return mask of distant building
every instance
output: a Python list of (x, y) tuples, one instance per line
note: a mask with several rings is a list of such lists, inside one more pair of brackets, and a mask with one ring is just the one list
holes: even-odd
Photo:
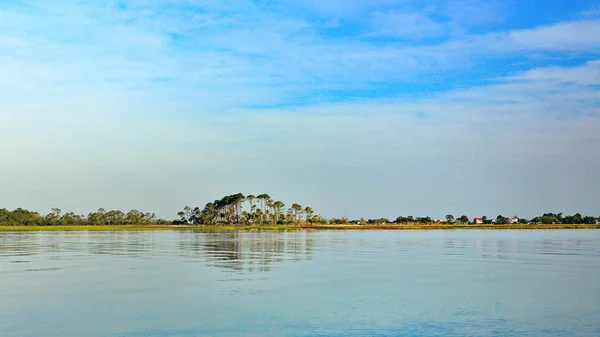
[(508, 220), (509, 225), (510, 224), (518, 224), (519, 222), (519, 218), (516, 216), (514, 216), (512, 217)]
[(477, 224), (483, 224), (483, 219), (481, 218), (474, 218), (474, 223)]

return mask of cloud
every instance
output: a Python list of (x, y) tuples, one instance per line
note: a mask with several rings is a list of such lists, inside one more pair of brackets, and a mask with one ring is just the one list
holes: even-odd
[[(479, 76), (472, 69), (487, 59), (502, 59), (508, 54), (524, 63), (531, 57), (556, 57), (558, 53), (597, 53), (598, 41), (593, 33), (600, 25), (598, 20), (573, 21), (532, 28), (481, 34), (455, 34), (469, 19), (457, 17), (454, 9), (437, 4), (429, 8), (406, 7), (395, 1), (361, 2), (351, 5), (342, 18), (349, 20), (366, 10), (368, 22), (356, 21), (359, 33), (349, 30), (338, 36), (323, 34), (328, 29), (309, 16), (293, 15), (275, 5), (276, 10), (270, 10), (253, 2), (239, 1), (227, 4), (220, 2), (129, 2), (123, 7), (117, 3), (73, 2), (56, 1), (51, 4), (31, 0), (28, 6), (5, 10), (0, 40), (7, 43), (0, 54), (2, 73), (14, 74), (0, 80), (0, 86), (11, 91), (7, 96), (35, 93), (39, 90), (54, 96), (56, 90), (73, 87), (112, 94), (127, 92), (139, 100), (153, 99), (190, 101), (194, 98), (215, 110), (255, 106), (307, 104), (359, 95), (376, 96), (386, 87), (390, 98), (397, 94), (388, 88), (435, 87), (431, 79), (441, 73), (450, 74), (460, 69), (467, 76)], [(333, 2), (325, 6), (307, 3), (301, 6), (317, 9), (324, 17), (344, 8), (342, 3)], [(497, 2), (487, 2), (482, 6), (474, 6), (482, 11), (491, 11)], [(382, 36), (401, 37), (404, 41), (380, 41)], [(39, 15), (46, 17), (46, 21), (38, 20)], [(448, 79), (449, 84), (459, 79)]]
[[(592, 174), (600, 167), (599, 136), (597, 132), (600, 122), (597, 61), (575, 67), (554, 67), (533, 69), (482, 87), (455, 91), (413, 100), (377, 101), (315, 105), (308, 107), (245, 110), (227, 114), (194, 114), (186, 117), (126, 118), (120, 113), (136, 106), (122, 106), (113, 113), (93, 100), (94, 112), (83, 102), (73, 105), (73, 111), (50, 115), (42, 112), (59, 109), (62, 103), (42, 109), (40, 114), (1, 115), (0, 125), (11, 125), (0, 133), (6, 175), (15, 177), (0, 183), (11, 199), (1, 200), (5, 204), (16, 207), (25, 202), (41, 208), (51, 198), (60, 202), (60, 207), (85, 211), (94, 207), (151, 208), (167, 218), (183, 205), (193, 203), (201, 204), (227, 193), (267, 191), (283, 200), (310, 204), (326, 216), (394, 216), (400, 214), (430, 214), (440, 217), (450, 212), (520, 214), (527, 217), (548, 209), (590, 212), (597, 206), (593, 196), (600, 183)], [(88, 109), (89, 116), (76, 113), (77, 109)], [(17, 177), (8, 173), (21, 172)], [(580, 74), (595, 74), (585, 78)]]
[(458, 0), (454, 1), (445, 1), (438, 3), (440, 15), (446, 17), (448, 21), (452, 22), (461, 26), (468, 30), (473, 27), (484, 26), (488, 26), (504, 22), (507, 16), (508, 8), (514, 4), (513, 1), (463, 0)]
[(581, 17), (586, 18), (595, 18), (600, 17), (600, 6), (596, 6), (594, 7), (593, 7), (581, 12), (580, 15)]
[(548, 83), (554, 83), (564, 85), (570, 85), (568, 84), (587, 86), (592, 86), (600, 84), (600, 60), (588, 61), (584, 66), (571, 68), (559, 67), (550, 67), (534, 69), (522, 74), (510, 78), (510, 80), (518, 80)]
[(566, 50), (586, 52), (589, 51), (597, 51), (600, 47), (600, 40), (598, 37), (600, 33), (600, 21), (593, 20), (587, 21), (576, 21), (563, 23), (531, 29), (513, 31), (508, 34), (509, 41), (514, 43), (521, 48), (560, 51)]
[(388, 36), (406, 39), (415, 40), (432, 37), (437, 37), (445, 34), (443, 25), (427, 16), (419, 13), (405, 13), (394, 11), (384, 13), (378, 12), (373, 14), (371, 21), (372, 29), (369, 36)]

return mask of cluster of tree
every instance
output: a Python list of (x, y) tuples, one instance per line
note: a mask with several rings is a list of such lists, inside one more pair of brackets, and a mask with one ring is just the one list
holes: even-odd
[(346, 217), (340, 218), (332, 218), (329, 223), (336, 224), (421, 224), (436, 223), (459, 224), (474, 224), (479, 222), (478, 219), (484, 224), (566, 224), (596, 224), (600, 222), (600, 217), (584, 216), (578, 213), (574, 215), (562, 217), (562, 213), (557, 214), (548, 213), (531, 219), (521, 218), (516, 216), (510, 217), (499, 215), (495, 218), (489, 218), (486, 216), (479, 218), (473, 218), (471, 221), (468, 216), (464, 215), (456, 218), (450, 214), (446, 215), (444, 220), (435, 220), (428, 216), (424, 217), (404, 216), (398, 216), (393, 222), (386, 218), (370, 219), (361, 218), (357, 220), (350, 220)]
[(286, 210), (285, 205), (282, 201), (273, 199), (267, 194), (252, 195), (245, 196), (241, 193), (225, 196), (219, 200), (207, 203), (203, 208), (186, 206), (182, 211), (178, 212), (179, 219), (174, 221), (174, 224), (212, 225), (223, 224), (285, 224), (302, 222), (317, 223), (324, 223), (326, 220), (315, 214), (312, 208), (308, 206), (304, 207), (298, 203), (294, 203)]
[[(481, 219), (482, 224), (596, 224), (600, 221), (600, 217), (587, 216), (583, 216), (579, 213), (563, 217), (561, 212), (557, 214), (551, 213), (545, 213), (541, 216), (538, 216), (531, 219), (524, 218), (515, 216), (511, 217), (506, 217), (502, 215), (499, 215), (495, 218), (489, 218), (485, 215)], [(463, 215), (455, 221), (457, 222), (462, 223), (469, 223), (467, 217)], [(455, 222), (453, 215), (446, 215), (446, 222), (451, 223)], [(471, 223), (477, 223), (475, 217)]]
[(562, 213), (555, 214), (553, 213), (546, 213), (541, 216), (536, 217), (530, 220), (532, 223), (536, 223), (551, 224), (555, 223), (558, 224), (595, 224), (600, 221), (600, 217), (587, 216), (583, 216), (579, 213), (574, 214), (563, 217)]
[(485, 216), (471, 220), (465, 214), (457, 218), (450, 214), (446, 215), (445, 220), (435, 220), (428, 216), (423, 217), (399, 216), (393, 221), (385, 218), (349, 220), (347, 217), (326, 219), (316, 214), (310, 206), (304, 207), (297, 203), (292, 204), (287, 210), (282, 201), (272, 199), (268, 194), (251, 195), (245, 196), (241, 193), (237, 193), (206, 204), (203, 208), (186, 206), (182, 211), (178, 212), (179, 218), (172, 222), (157, 218), (154, 213), (144, 213), (137, 210), (132, 210), (126, 213), (119, 210), (106, 210), (102, 208), (85, 216), (76, 214), (72, 212), (62, 214), (61, 210), (54, 207), (49, 214), (45, 215), (19, 208), (15, 210), (0, 209), (0, 225), (7, 226), (58, 226), (81, 225), (132, 225), (173, 224), (180, 225), (187, 224), (191, 225), (264, 224), (293, 224), (298, 223), (341, 224), (423, 224), (440, 222), (462, 224), (476, 223), (491, 224), (596, 224), (600, 223), (600, 217), (584, 216), (579, 213), (565, 216), (561, 213), (548, 213), (529, 219), (514, 216), (510, 218), (500, 215), (495, 218), (489, 218)]
[(431, 223), (435, 221), (432, 218), (428, 216), (424, 217), (418, 217), (408, 216), (406, 217), (402, 216), (398, 216), (395, 221), (395, 223), (400, 223), (398, 224), (407, 223)]
[(166, 224), (170, 222), (156, 218), (155, 214), (151, 213), (144, 213), (137, 210), (132, 210), (126, 213), (119, 210), (111, 210), (107, 211), (101, 207), (97, 212), (90, 213), (86, 216), (80, 215), (70, 212), (62, 214), (61, 210), (57, 208), (53, 208), (51, 212), (45, 216), (38, 213), (19, 208), (12, 211), (5, 209), (0, 209), (0, 225), (7, 226), (59, 226), (82, 225), (135, 225)]

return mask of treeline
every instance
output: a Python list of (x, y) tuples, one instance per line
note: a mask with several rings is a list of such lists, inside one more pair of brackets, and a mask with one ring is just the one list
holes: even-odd
[[(488, 218), (485, 216), (481, 217), (479, 222), (475, 217), (471, 223), (496, 224), (598, 224), (600, 220), (600, 217), (587, 216), (583, 216), (579, 213), (572, 215), (568, 215), (563, 217), (563, 213), (545, 213), (542, 215), (529, 219), (516, 216), (510, 217), (499, 215), (495, 218)], [(458, 220), (464, 221), (465, 215)], [(448, 221), (448, 216), (445, 217)]]
[(156, 218), (155, 213), (146, 213), (136, 210), (132, 210), (126, 213), (119, 210), (111, 210), (107, 211), (101, 207), (97, 212), (90, 213), (86, 216), (77, 214), (70, 212), (63, 214), (61, 210), (57, 208), (53, 208), (49, 214), (44, 215), (19, 208), (12, 211), (5, 209), (0, 209), (0, 225), (5, 226), (74, 226), (78, 225), (82, 226), (87, 225), (135, 225), (170, 224), (171, 222), (161, 219)]
[(326, 224), (327, 220), (316, 214), (310, 206), (303, 206), (297, 203), (293, 203), (288, 209), (282, 201), (273, 199), (270, 195), (266, 194), (251, 195), (245, 196), (241, 193), (231, 195), (227, 195), (222, 198), (206, 204), (203, 208), (186, 206), (182, 211), (178, 212), (179, 219), (173, 222), (176, 224), (202, 225), (263, 224), (283, 224), (306, 223), (319, 223)]
[(444, 220), (434, 220), (429, 216), (423, 217), (403, 216), (399, 216), (393, 221), (386, 218), (368, 219), (362, 218), (354, 220), (350, 220), (346, 217), (342, 218), (332, 218), (329, 222), (333, 224), (427, 224), (434, 223), (457, 224), (596, 224), (600, 223), (600, 217), (584, 216), (579, 213), (572, 215), (568, 215), (563, 217), (562, 213), (545, 213), (530, 219), (516, 216), (508, 217), (501, 215), (489, 218), (485, 216), (470, 219), (467, 215), (463, 215), (457, 218), (450, 214), (446, 215)]
[(136, 210), (132, 210), (126, 213), (119, 210), (106, 210), (102, 208), (85, 216), (71, 212), (63, 214), (59, 208), (53, 208), (49, 214), (44, 215), (19, 208), (15, 210), (0, 209), (0, 226), (50, 226), (105, 225), (209, 225), (213, 226), (226, 225), (281, 225), (307, 223), (314, 224), (336, 224), (340, 225), (349, 224), (362, 225), (395, 224), (399, 225), (440, 223), (449, 224), (594, 224), (600, 223), (600, 217), (584, 216), (579, 213), (564, 216), (560, 213), (548, 213), (529, 219), (515, 216), (507, 217), (501, 215), (489, 218), (485, 216), (473, 218), (463, 215), (455, 218), (452, 214), (447, 214), (443, 220), (437, 220), (430, 217), (399, 216), (394, 220), (384, 218), (351, 220), (346, 217), (326, 219), (316, 214), (310, 206), (303, 206), (295, 202), (288, 207), (281, 201), (272, 198), (267, 194), (249, 195), (245, 196), (240, 193), (225, 196), (212, 202), (207, 203), (203, 208), (187, 206), (177, 214), (178, 218), (173, 221), (169, 221), (157, 218), (154, 213), (146, 213)]

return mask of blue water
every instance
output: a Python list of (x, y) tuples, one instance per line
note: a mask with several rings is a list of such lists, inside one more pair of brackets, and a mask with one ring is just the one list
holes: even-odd
[(484, 231), (238, 232), (153, 231), (129, 232), (0, 232), (0, 336), (364, 336), (600, 336), (600, 231)]

